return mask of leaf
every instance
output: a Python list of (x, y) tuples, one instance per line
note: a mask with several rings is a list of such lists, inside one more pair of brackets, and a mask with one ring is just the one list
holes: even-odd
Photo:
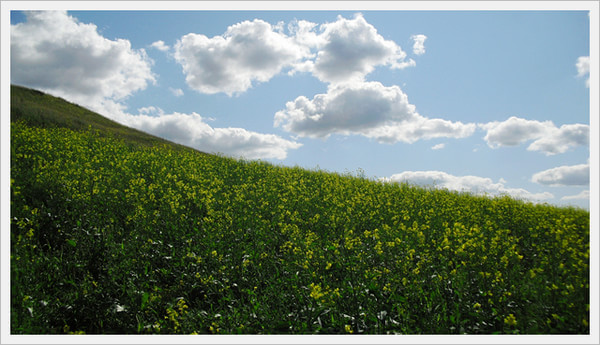
[(148, 299), (149, 299), (150, 294), (147, 292), (145, 292), (142, 296), (141, 305), (141, 309), (144, 310), (146, 308)]
[(73, 247), (76, 247), (77, 244), (76, 241), (75, 241), (71, 239), (67, 239), (67, 244), (68, 244)]

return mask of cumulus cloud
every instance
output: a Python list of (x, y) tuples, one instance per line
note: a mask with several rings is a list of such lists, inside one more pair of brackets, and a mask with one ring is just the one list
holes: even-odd
[(578, 194), (569, 196), (565, 196), (560, 199), (562, 200), (589, 200), (590, 196), (590, 194), (589, 190), (585, 190), (583, 191), (582, 191)]
[(541, 137), (548, 129), (554, 126), (550, 121), (542, 122), (524, 119), (512, 116), (508, 120), (501, 122), (496, 121), (481, 125), (488, 132), (484, 138), (490, 147), (495, 148), (502, 146), (517, 146), (524, 142)]
[(35, 11), (26, 13), (27, 21), (11, 26), (11, 83), (36, 88), (87, 106), (104, 107), (120, 107), (115, 102), (121, 101), (133, 93), (146, 88), (149, 83), (155, 83), (155, 78), (151, 70), (152, 61), (148, 57), (143, 49), (132, 49), (130, 42), (124, 39), (110, 40), (98, 34), (96, 25), (81, 23), (64, 11)]
[(421, 139), (429, 139), (439, 137), (449, 137), (460, 138), (468, 136), (474, 132), (476, 125), (437, 119), (431, 119), (423, 117), (416, 112), (416, 107), (408, 102), (408, 98), (398, 86), (387, 87), (378, 82), (355, 82), (342, 85), (331, 85), (326, 94), (318, 94), (311, 100), (303, 95), (286, 104), (286, 109), (276, 113), (274, 119), (275, 127), (280, 126), (285, 130), (303, 136), (318, 138), (325, 138), (334, 133), (347, 135), (352, 134), (359, 134), (384, 143), (392, 143), (400, 141), (411, 143)]
[(383, 178), (382, 181), (387, 182), (405, 182), (422, 186), (427, 186), (451, 190), (469, 192), (476, 194), (501, 195), (509, 195), (516, 198), (534, 201), (539, 201), (554, 198), (552, 194), (547, 192), (541, 193), (532, 193), (524, 189), (518, 188), (509, 188), (505, 187), (506, 180), (501, 179), (494, 184), (493, 179), (476, 176), (456, 176), (440, 171), (406, 171), (398, 174), (395, 174), (388, 178)]
[(577, 59), (576, 65), (577, 71), (578, 72), (577, 76), (580, 77), (589, 76), (586, 80), (586, 85), (589, 89), (589, 84), (590, 62), (590, 57), (588, 56), (582, 56)]
[(191, 147), (210, 153), (222, 153), (227, 155), (252, 159), (264, 159), (273, 158), (282, 160), (286, 158), (288, 150), (299, 148), (302, 144), (284, 139), (276, 135), (259, 133), (240, 128), (214, 128), (206, 123), (203, 117), (196, 113), (186, 114), (174, 112), (166, 115), (162, 109), (151, 106), (138, 109), (139, 115), (121, 114), (120, 121), (124, 124), (171, 141)]
[(413, 47), (413, 53), (416, 55), (423, 55), (425, 52), (425, 48), (424, 43), (427, 38), (428, 37), (422, 34), (417, 34), (419, 35), (415, 35), (411, 36), (411, 38), (414, 42)]
[(438, 144), (435, 145), (430, 149), (435, 150), (439, 150), (444, 148), (445, 146), (445, 144), (443, 143)]
[(210, 38), (201, 34), (190, 33), (182, 37), (175, 45), (174, 57), (183, 68), (188, 85), (199, 92), (211, 94), (222, 92), (230, 95), (248, 90), (254, 82), (266, 82), (283, 69), (301, 59), (311, 52), (308, 48), (299, 44), (276, 27), (262, 20), (256, 19), (252, 21), (245, 21), (228, 27), (224, 35)]
[(590, 176), (589, 175), (590, 170), (589, 168), (589, 164), (579, 164), (581, 165), (566, 166), (562, 166), (542, 171), (537, 173), (532, 176), (532, 181), (538, 183), (546, 185), (557, 186), (589, 185)]
[[(174, 47), (174, 58), (182, 66), (188, 85), (199, 92), (210, 94), (222, 92), (231, 95), (246, 91), (258, 82), (266, 82), (279, 73), (287, 69), (290, 75), (299, 72), (309, 72), (322, 81), (328, 83), (340, 83), (355, 80), (361, 80), (378, 66), (388, 66), (394, 70), (416, 65), (413, 59), (406, 60), (406, 53), (393, 41), (385, 39), (358, 13), (351, 20), (339, 16), (335, 22), (318, 24), (303, 20), (295, 20), (289, 23), (285, 32), (283, 23), (272, 25), (260, 19), (238, 23), (229, 27), (223, 35), (209, 38), (201, 34), (190, 33), (180, 38)], [(158, 49), (164, 48), (164, 42), (158, 41), (152, 45)]]
[(529, 145), (528, 150), (544, 152), (546, 155), (550, 155), (567, 152), (571, 148), (577, 146), (587, 146), (589, 143), (589, 125), (579, 124), (571, 124), (567, 125), (563, 125), (559, 128), (550, 128), (544, 136), (536, 140)]
[(320, 80), (330, 83), (344, 82), (357, 79), (361, 80), (366, 75), (373, 71), (377, 65), (386, 65), (396, 69), (401, 69), (416, 64), (413, 60), (405, 61), (406, 53), (394, 42), (383, 38), (372, 25), (365, 20), (362, 15), (358, 14), (352, 19), (348, 19), (338, 16), (337, 21), (321, 25), (322, 32), (318, 35), (315, 41), (319, 49), (312, 71)]
[(164, 43), (164, 41), (160, 40), (154, 42), (149, 46), (151, 47), (164, 52), (168, 51), (170, 48), (169, 46)]
[(546, 121), (542, 122), (534, 120), (527, 120), (513, 116), (502, 122), (495, 121), (485, 124), (478, 125), (487, 131), (484, 139), (490, 147), (495, 148), (502, 146), (516, 146), (528, 141), (533, 141), (527, 148), (531, 151), (539, 151), (549, 155), (563, 153), (576, 146), (585, 146), (589, 144), (589, 126), (582, 124), (574, 124), (564, 125), (559, 128), (554, 125), (551, 121)]
[[(138, 112), (139, 114), (148, 115), (164, 115), (164, 111), (160, 108), (159, 108), (152, 106), (146, 106), (148, 107), (144, 107), (138, 108)], [(132, 116), (129, 114), (121, 114), (127, 116)]]
[[(318, 24), (314, 23), (304, 20), (299, 20), (295, 19), (288, 23), (287, 28), (291, 38), (299, 45), (310, 48), (315, 48), (323, 44), (323, 39), (316, 30), (318, 29)], [(315, 56), (314, 54), (310, 54), (309, 57), (314, 58)]]

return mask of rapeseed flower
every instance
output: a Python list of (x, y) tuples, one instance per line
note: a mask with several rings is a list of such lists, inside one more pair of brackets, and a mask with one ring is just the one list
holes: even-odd
[(515, 326), (517, 325), (517, 321), (515, 316), (511, 313), (504, 319), (504, 323), (510, 326)]
[[(40, 186), (54, 179), (75, 212), (79, 204), (91, 207), (79, 224), (64, 224), (55, 231), (66, 231), (71, 228), (94, 229), (121, 240), (130, 227), (133, 235), (127, 247), (104, 240), (111, 259), (104, 263), (109, 272), (119, 268), (131, 268), (130, 283), (153, 292), (144, 303), (145, 316), (156, 315), (157, 321), (148, 319), (144, 328), (148, 333), (192, 332), (190, 325), (202, 316), (196, 303), (188, 305), (182, 298), (170, 303), (158, 293), (183, 295), (194, 286), (204, 286), (203, 300), (217, 308), (225, 307), (225, 296), (233, 314), (239, 312), (237, 294), (226, 292), (241, 277), (256, 315), (264, 314), (283, 299), (268, 299), (268, 293), (277, 293), (283, 283), (291, 301), (303, 297), (310, 299), (308, 308), (298, 308), (293, 315), (297, 321), (316, 311), (315, 304), (325, 304), (338, 331), (357, 333), (353, 327), (358, 321), (365, 333), (386, 332), (404, 320), (416, 320), (414, 329), (426, 330), (423, 326), (431, 323), (431, 319), (414, 319), (415, 310), (408, 305), (417, 295), (438, 304), (440, 296), (427, 294), (448, 283), (454, 290), (464, 281), (461, 292), (485, 303), (469, 301), (471, 313), (465, 313), (465, 331), (469, 333), (481, 318), (498, 319), (506, 329), (525, 331), (533, 318), (542, 331), (560, 332), (588, 326), (589, 301), (585, 300), (589, 287), (589, 229), (566, 217), (560, 230), (550, 209), (514, 205), (514, 219), (507, 219), (501, 208), (506, 200), (479, 201), (486, 207), (480, 209), (465, 199), (458, 203), (453, 194), (435, 194), (436, 201), (405, 187), (392, 193), (377, 189), (373, 192), (354, 182), (319, 173), (320, 180), (296, 174), (297, 170), (262, 169), (261, 164), (242, 165), (229, 159), (224, 166), (216, 158), (205, 156), (198, 160), (157, 150), (137, 151), (131, 148), (102, 157), (102, 151), (94, 152), (94, 162), (85, 162), (92, 153), (84, 150), (78, 165), (62, 166), (57, 157), (32, 166), (35, 171), (24, 171), (22, 162), (33, 159), (22, 154), (40, 150), (34, 147), (24, 150), (43, 134), (23, 140), (17, 131), (11, 133), (15, 150), (12, 186), (26, 196), (14, 199), (14, 241), (10, 259), (15, 271), (24, 277), (14, 284), (28, 294), (21, 303), (27, 308), (46, 296), (35, 286), (44, 286), (31, 272), (42, 272), (52, 260), (51, 251), (30, 251), (46, 221), (52, 221), (47, 207), (36, 209), (26, 203), (32, 192), (20, 188), (29, 182)], [(398, 305), (398, 319), (374, 329), (360, 321), (337, 319), (353, 299), (362, 306), (364, 315), (373, 315), (384, 308), (387, 299), (379, 296), (379, 288), (390, 301), (403, 299), (407, 303)], [(545, 317), (508, 315), (506, 306), (520, 300), (526, 300), (563, 312), (550, 316), (546, 326)], [(69, 238), (66, 254), (82, 254), (92, 242), (81, 230), (59, 234), (58, 239)], [(202, 319), (202, 332), (232, 331), (241, 320), (224, 318), (223, 324)], [(87, 292), (100, 287), (110, 295), (109, 286), (98, 283), (90, 275), (78, 292), (87, 298), (96, 298)], [(269, 325), (259, 330), (255, 323), (247, 323), (244, 333), (273, 332)], [(48, 308), (36, 308), (35, 318), (48, 320)], [(167, 257), (178, 265), (164, 267), (154, 260)], [(439, 210), (425, 210), (417, 217), (417, 209), (433, 202)], [(522, 215), (528, 210), (535, 215), (536, 226)], [(420, 289), (424, 281), (435, 284), (434, 289)], [(302, 325), (290, 324), (290, 330), (303, 332)], [(56, 141), (56, 152), (66, 151), (63, 143)], [(240, 259), (236, 254), (250, 251), (253, 255)], [(123, 307), (115, 309), (122, 318), (127, 314)], [(314, 195), (310, 185), (320, 186), (320, 191)], [(276, 177), (265, 175), (275, 170), (282, 173)], [(78, 150), (79, 144), (69, 144), (68, 150)], [(123, 300), (123, 305), (135, 305), (136, 301)], [(19, 284), (26, 281), (35, 283), (25, 288)], [(99, 205), (102, 217), (93, 217)], [(257, 284), (268, 287), (259, 293)], [(527, 244), (525, 256), (518, 252)], [(166, 245), (176, 238), (179, 245)], [(283, 274), (268, 274), (271, 269)], [(350, 290), (344, 282), (351, 282)]]
[(311, 297), (317, 300), (324, 296), (325, 295), (322, 291), (322, 289), (320, 285), (318, 284), (311, 283), (310, 286), (311, 291), (310, 294)]

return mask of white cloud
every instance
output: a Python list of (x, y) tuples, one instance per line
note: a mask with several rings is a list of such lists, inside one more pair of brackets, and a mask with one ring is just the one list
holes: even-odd
[(411, 121), (389, 124), (367, 131), (366, 136), (374, 138), (383, 143), (394, 143), (400, 141), (408, 143), (413, 143), (419, 140), (424, 140), (436, 138), (464, 138), (472, 135), (476, 128), (476, 124), (465, 124), (461, 122), (454, 122), (447, 120), (435, 118), (431, 119), (417, 115)]
[(586, 80), (586, 85), (589, 89), (589, 84), (590, 62), (590, 57), (588, 56), (582, 56), (577, 59), (576, 67), (578, 72), (577, 76), (580, 77), (589, 76)]
[(546, 134), (533, 142), (529, 145), (528, 150), (544, 152), (546, 155), (550, 155), (567, 152), (571, 148), (577, 146), (585, 146), (589, 145), (589, 125), (579, 124), (571, 124), (567, 125), (563, 125), (559, 128), (550, 128)]
[[(323, 40), (315, 30), (319, 25), (305, 20), (299, 20), (295, 19), (289, 23), (287, 27), (291, 37), (297, 44), (306, 47), (311, 48), (315, 48), (322, 44), (323, 44)], [(314, 54), (309, 56), (314, 57)]]
[(488, 132), (484, 138), (490, 147), (495, 148), (502, 146), (516, 146), (526, 141), (541, 137), (548, 129), (554, 126), (550, 121), (542, 122), (524, 119), (512, 116), (508, 120), (501, 122), (496, 121), (481, 125)]
[(495, 148), (502, 146), (516, 146), (528, 141), (534, 140), (527, 148), (531, 151), (539, 151), (548, 155), (552, 155), (565, 152), (573, 147), (582, 145), (585, 146), (589, 144), (589, 126), (582, 124), (574, 124), (564, 125), (558, 128), (550, 121), (546, 121), (542, 122), (534, 120), (527, 120), (513, 116), (502, 122), (497, 121), (478, 125), (482, 128), (487, 131), (484, 139), (490, 147)]
[(538, 183), (546, 185), (557, 186), (589, 185), (589, 179), (590, 181), (589, 172), (590, 174), (589, 164), (579, 164), (581, 165), (566, 166), (562, 166), (542, 171), (537, 173), (532, 176), (532, 181)]
[(430, 186), (452, 190), (470, 192), (476, 194), (503, 195), (509, 195), (516, 198), (538, 201), (554, 198), (552, 194), (547, 192), (541, 193), (532, 193), (524, 189), (518, 188), (509, 188), (505, 187), (506, 180), (501, 179), (495, 184), (492, 179), (476, 176), (456, 176), (440, 171), (407, 171), (397, 174), (395, 174), (388, 178), (381, 179), (386, 182), (405, 182), (422, 186)]
[(420, 35), (415, 35), (411, 36), (411, 38), (414, 42), (413, 47), (413, 53), (416, 55), (423, 55), (425, 52), (425, 48), (424, 43), (427, 38), (428, 37), (422, 34), (418, 34)]
[(438, 144), (435, 145), (430, 149), (435, 150), (439, 150), (444, 148), (445, 146), (445, 144), (443, 143)]
[(560, 199), (562, 200), (589, 200), (590, 196), (590, 194), (589, 190), (585, 190), (583, 191), (582, 191), (578, 194), (577, 195), (565, 196)]
[(123, 114), (119, 117), (120, 122), (132, 127), (174, 142), (195, 148), (201, 151), (209, 153), (222, 153), (227, 155), (252, 159), (266, 159), (273, 158), (282, 160), (286, 158), (288, 150), (299, 148), (302, 144), (284, 139), (276, 135), (259, 133), (240, 128), (214, 128), (207, 124), (204, 118), (196, 113), (189, 114), (177, 113), (165, 114), (162, 109), (151, 106), (138, 109), (139, 115)]
[(274, 126), (280, 126), (285, 130), (301, 136), (325, 138), (334, 133), (347, 135), (352, 134), (359, 134), (386, 143), (392, 143), (400, 141), (411, 143), (421, 139), (429, 139), (439, 137), (447, 137), (460, 138), (468, 136), (474, 132), (476, 125), (437, 119), (430, 119), (423, 117), (416, 112), (415, 106), (409, 103), (407, 97), (398, 86), (385, 87), (380, 82), (355, 82), (342, 85), (331, 85), (326, 94), (317, 94), (311, 101), (303, 95), (286, 104), (286, 109), (275, 113)]
[(169, 90), (174, 96), (179, 97), (183, 96), (184, 94), (183, 90), (179, 88), (175, 89), (176, 88), (169, 87)]
[[(209, 38), (201, 34), (190, 33), (180, 38), (174, 47), (174, 58), (182, 66), (188, 85), (199, 92), (210, 94), (222, 92), (231, 95), (247, 91), (255, 82), (265, 82), (284, 70), (288, 68), (288, 74), (292, 75), (297, 72), (310, 72), (322, 81), (328, 83), (340, 83), (361, 80), (377, 66), (388, 66), (394, 69), (400, 69), (416, 65), (413, 59), (406, 60), (406, 53), (393, 41), (384, 39), (371, 24), (367, 23), (362, 15), (358, 14), (350, 20), (339, 16), (335, 22), (320, 25), (311, 22), (294, 20), (287, 25), (287, 35), (284, 31), (283, 23), (272, 25), (260, 19), (238, 23), (229, 27), (223, 35)], [(164, 46), (164, 42), (158, 41), (152, 45), (159, 49)]]
[(164, 41), (160, 40), (153, 42), (150, 47), (151, 47), (164, 52), (168, 51), (170, 48), (169, 46), (164, 43)]
[(348, 19), (338, 16), (337, 21), (321, 25), (322, 33), (314, 40), (319, 49), (312, 71), (320, 80), (330, 83), (346, 82), (350, 80), (361, 80), (379, 65), (387, 65), (392, 68), (401, 69), (415, 64), (413, 60), (405, 61), (406, 53), (394, 42), (383, 38), (372, 25), (366, 22), (362, 15), (358, 14), (352, 19)]
[[(138, 112), (139, 114), (148, 115), (159, 115), (159, 116), (164, 114), (164, 112), (162, 109), (152, 106), (147, 106), (149, 107), (144, 107), (138, 108)], [(134, 115), (126, 114), (122, 114), (128, 116), (132, 116)]]
[(284, 67), (289, 66), (311, 53), (307, 47), (300, 45), (277, 28), (262, 20), (256, 19), (252, 21), (246, 21), (228, 27), (224, 35), (210, 38), (200, 34), (190, 33), (184, 36), (176, 43), (174, 56), (177, 62), (182, 65), (188, 85), (199, 92), (210, 94), (222, 92), (231, 95), (245, 91), (252, 87), (253, 82), (266, 82), (281, 71)]
[(110, 40), (98, 34), (96, 25), (79, 22), (64, 11), (36, 11), (26, 13), (27, 18), (25, 22), (11, 26), (11, 83), (35, 88), (70, 100), (86, 106), (103, 107), (120, 107), (115, 102), (122, 101), (134, 92), (145, 89), (148, 83), (155, 83), (155, 78), (151, 71), (152, 62), (143, 49), (138, 50), (132, 49), (130, 42), (124, 39)]

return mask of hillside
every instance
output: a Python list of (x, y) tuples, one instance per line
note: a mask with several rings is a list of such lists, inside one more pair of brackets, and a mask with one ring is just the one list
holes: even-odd
[(71, 104), (30, 90), (15, 88), (11, 132), (11, 334), (526, 334), (590, 334), (589, 246), (589, 212), (580, 209), (537, 205), (505, 197), (488, 198), (463, 193), (414, 187), (406, 184), (384, 183), (359, 177), (200, 154), (121, 127)]
[(11, 84), (11, 122), (21, 121), (30, 126), (45, 128), (67, 128), (75, 130), (86, 130), (90, 128), (97, 131), (101, 135), (124, 139), (129, 142), (148, 146), (157, 145), (166, 145), (181, 149), (191, 149), (184, 146), (120, 124), (103, 116), (78, 105), (69, 102), (63, 99), (35, 90)]

